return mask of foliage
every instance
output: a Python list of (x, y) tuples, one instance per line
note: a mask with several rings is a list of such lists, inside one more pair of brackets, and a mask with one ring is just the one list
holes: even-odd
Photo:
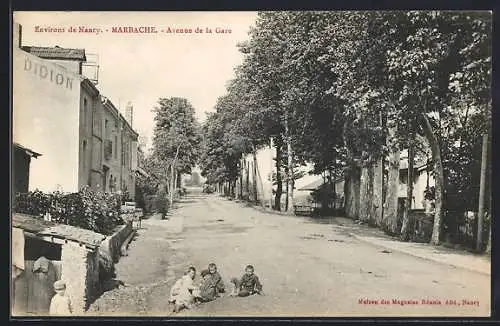
[(201, 180), (199, 172), (193, 171), (190, 178), (185, 184), (187, 186), (193, 186), (197, 187), (201, 186)]
[(17, 194), (14, 203), (15, 204), (13, 210), (18, 213), (28, 214), (41, 218), (48, 213), (53, 221), (78, 227), (90, 230), (107, 235), (112, 234), (117, 226), (123, 223), (120, 214), (121, 199), (119, 195), (93, 191), (86, 187), (79, 192), (67, 194), (60, 192), (46, 193), (36, 190), (32, 192)]
[(158, 213), (162, 214), (163, 217), (165, 217), (168, 211), (170, 204), (170, 203), (167, 197), (167, 193), (162, 188), (156, 195), (154, 198), (155, 200), (155, 211)]
[[(173, 97), (171, 98), (161, 98), (158, 102), (158, 106), (154, 108), (155, 116), (155, 125), (153, 143), (153, 152), (151, 156), (146, 159), (146, 171), (151, 172), (151, 177), (157, 186), (163, 183), (170, 178), (169, 167), (175, 163), (176, 172), (185, 173), (191, 173), (191, 167), (195, 165), (199, 156), (199, 147), (201, 142), (200, 127), (195, 118), (195, 110), (186, 98)], [(178, 156), (176, 162), (173, 161), (177, 152)]]
[[(440, 224), (442, 211), (477, 210), (481, 152), (481, 135), (489, 130), (491, 122), (491, 12), (415, 11), (402, 12), (386, 11), (369, 11), (327, 12), (309, 11), (304, 12), (260, 12), (247, 40), (238, 46), (244, 57), (243, 63), (236, 69), (236, 78), (228, 84), (227, 94), (219, 99), (215, 113), (208, 118), (204, 128), (203, 170), (210, 183), (234, 180), (238, 173), (238, 160), (244, 155), (257, 149), (275, 136), (279, 154), (286, 153), (285, 120), (289, 128), (295, 164), (314, 163), (314, 173), (329, 172), (335, 179), (349, 166), (369, 165), (376, 159), (411, 146), (416, 148), (417, 155), (432, 152), (436, 185), (425, 197), (436, 200), (436, 227)], [(275, 176), (287, 167), (287, 155), (281, 155)]]

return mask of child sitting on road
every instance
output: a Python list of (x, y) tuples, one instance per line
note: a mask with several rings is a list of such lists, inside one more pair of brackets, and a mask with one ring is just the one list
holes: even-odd
[(245, 269), (245, 273), (239, 281), (236, 277), (230, 280), (233, 285), (233, 290), (230, 294), (230, 296), (234, 296), (245, 297), (256, 293), (260, 295), (264, 294), (262, 290), (263, 287), (258, 278), (254, 273), (254, 267), (251, 265), (247, 265)]
[(220, 296), (220, 293), (225, 293), (225, 288), (224, 283), (219, 273), (218, 273), (216, 264), (210, 263), (207, 268), (200, 273), (203, 279), (200, 286), (200, 293), (201, 301), (206, 302), (214, 300), (216, 297)]
[(188, 271), (183, 277), (176, 281), (170, 292), (170, 297), (168, 301), (174, 305), (173, 312), (178, 312), (183, 309), (190, 309), (195, 302), (195, 299), (200, 297), (199, 289), (194, 285), (194, 280), (196, 273), (196, 269), (193, 267), (189, 267)]

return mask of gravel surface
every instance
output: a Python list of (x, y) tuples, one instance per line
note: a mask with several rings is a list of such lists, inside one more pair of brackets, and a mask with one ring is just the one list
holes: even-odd
[(233, 201), (229, 201), (214, 194), (210, 195), (192, 191), (169, 214), (169, 220), (162, 220), (155, 216), (142, 222), (142, 228), (130, 246), (128, 256), (122, 257), (117, 266), (117, 279), (124, 284), (105, 293), (91, 305), (88, 314), (131, 316), (171, 316), (167, 301), (170, 288), (189, 266), (194, 265), (199, 271), (215, 261), (227, 286), (231, 277), (240, 277), (246, 264), (252, 264), (264, 287), (265, 295), (236, 298), (226, 296), (179, 313), (175, 316), (377, 316), (490, 316), (490, 279), (487, 275), (417, 258), (410, 255), (386, 250), (355, 239), (338, 224), (312, 223), (311, 219), (266, 213)]

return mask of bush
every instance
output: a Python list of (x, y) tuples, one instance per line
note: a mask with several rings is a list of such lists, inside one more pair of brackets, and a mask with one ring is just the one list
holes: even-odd
[(166, 191), (162, 190), (160, 190), (155, 197), (155, 208), (157, 213), (161, 213), (163, 217), (167, 214), (169, 207), (169, 202)]
[(61, 192), (46, 193), (36, 190), (32, 192), (17, 194), (14, 203), (13, 211), (19, 213), (33, 215), (41, 218), (48, 213), (53, 221), (86, 229), (106, 235), (110, 235), (118, 225), (123, 224), (123, 221), (120, 216), (120, 209), (121, 199), (119, 195), (93, 191), (86, 187), (77, 193), (65, 194)]
[(156, 209), (156, 195), (145, 195), (144, 198), (144, 204), (143, 208), (145, 213), (148, 214), (150, 214), (155, 213)]

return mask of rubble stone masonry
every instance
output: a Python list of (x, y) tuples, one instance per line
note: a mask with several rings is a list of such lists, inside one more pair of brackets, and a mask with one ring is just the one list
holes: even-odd
[(97, 251), (87, 249), (84, 245), (80, 245), (72, 242), (63, 245), (61, 259), (63, 264), (61, 279), (66, 282), (67, 290), (67, 294), (70, 298), (74, 315), (79, 315), (83, 314), (93, 297), (97, 295), (99, 287), (98, 272), (98, 258)]

